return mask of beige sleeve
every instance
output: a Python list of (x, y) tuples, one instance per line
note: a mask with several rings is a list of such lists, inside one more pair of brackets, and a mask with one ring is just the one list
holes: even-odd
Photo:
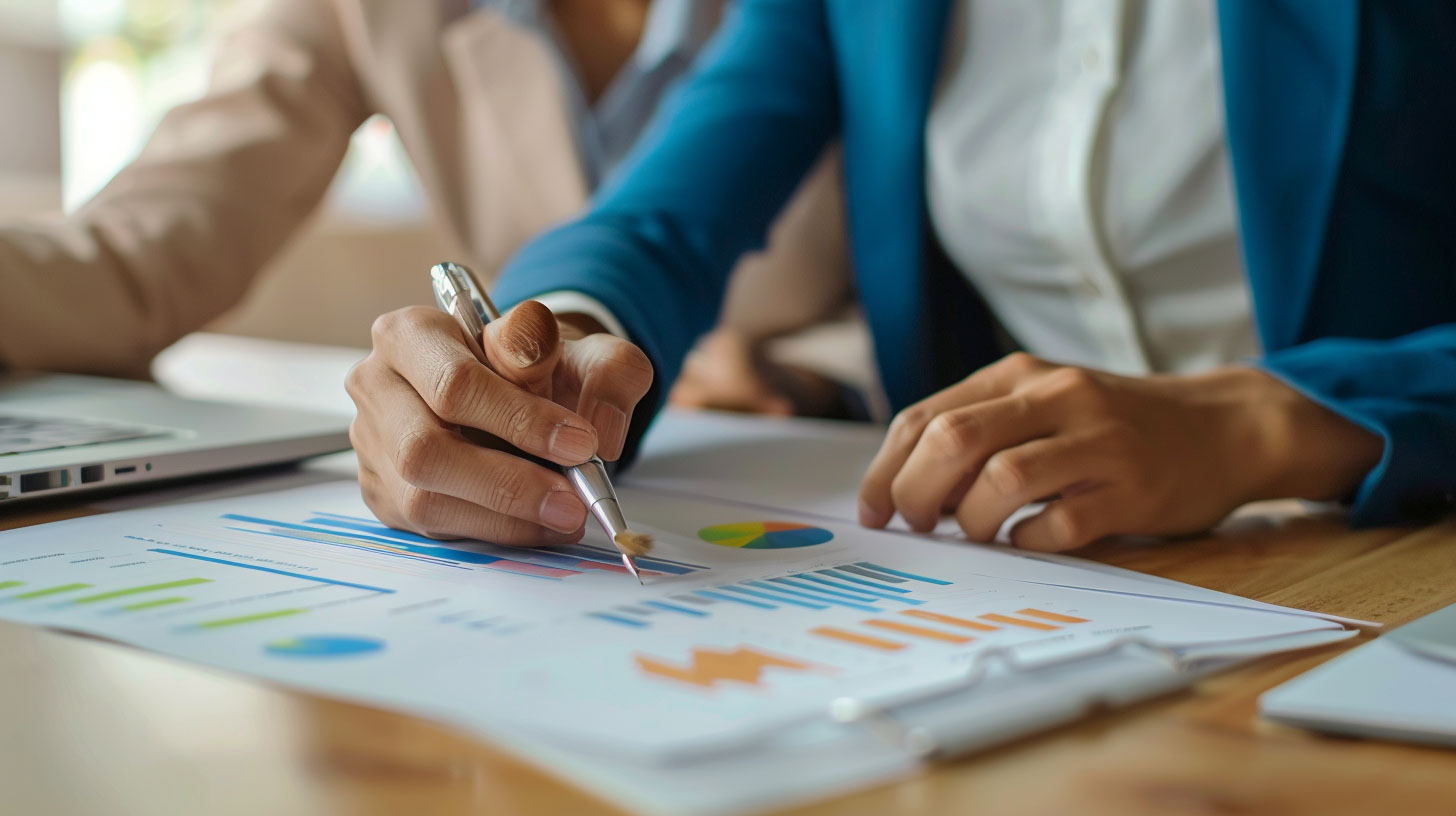
[(369, 113), (348, 60), (337, 13), (328, 0), (272, 0), (261, 14), (230, 35), (219, 49), (206, 96), (168, 112), (138, 157), (76, 213), (56, 223), (0, 225), (0, 366), (123, 375), (140, 374), (157, 351), (232, 305), (264, 264), (278, 252), (320, 202), (347, 149), (349, 137)]
[(854, 298), (846, 236), (842, 186), (842, 156), (837, 145), (829, 149), (806, 178), (772, 228), (766, 249), (742, 260), (732, 274), (719, 323), (756, 343), (799, 331), (842, 316)]

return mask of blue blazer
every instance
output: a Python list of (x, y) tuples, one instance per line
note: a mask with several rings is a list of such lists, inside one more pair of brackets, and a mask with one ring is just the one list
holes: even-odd
[[(1356, 523), (1387, 523), (1456, 507), (1456, 48), (1456, 3), (1362, 0), (1221, 0), (1218, 9), (1226, 103), (1226, 131), (1234, 175), (1242, 249), (1264, 353), (1256, 362), (1309, 397), (1385, 438), (1385, 456), (1353, 495)], [(497, 293), (508, 304), (562, 288), (585, 292), (610, 308), (654, 362), (660, 384), (675, 379), (686, 351), (718, 316), (727, 277), (739, 255), (761, 246), (772, 219), (830, 139), (842, 139), (851, 252), (859, 291), (890, 400), (898, 409), (965, 376), (997, 356), (989, 318), (974, 292), (940, 255), (929, 232), (924, 185), (924, 129), (939, 65), (949, 0), (740, 0), (692, 77), (668, 100), (621, 173), (602, 190), (587, 214), (532, 241), (504, 270)]]

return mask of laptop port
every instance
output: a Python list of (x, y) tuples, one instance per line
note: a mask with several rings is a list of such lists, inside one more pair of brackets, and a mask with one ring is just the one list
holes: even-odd
[(120, 466), (115, 468), (114, 473), (116, 475), (124, 475), (134, 473), (138, 468), (134, 465), (129, 465), (127, 466)]
[(90, 466), (83, 466), (80, 471), (80, 481), (84, 484), (99, 482), (104, 479), (104, 465), (92, 465)]
[(69, 482), (69, 471), (65, 469), (43, 471), (24, 474), (20, 475), (20, 492), (23, 494), (36, 492), (68, 486)]

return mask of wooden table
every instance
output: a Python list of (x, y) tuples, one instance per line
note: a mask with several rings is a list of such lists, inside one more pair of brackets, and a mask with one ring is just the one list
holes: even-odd
[[(614, 811), (540, 770), (437, 724), (301, 694), (106, 643), (0, 623), (0, 814), (295, 814), (610, 813)], [(1198, 814), (1456, 814), (1456, 751), (1321, 737), (1261, 721), (1255, 713), (1259, 693), (1341, 652), (1338, 647), (1270, 659), (1207, 679), (1186, 693), (1110, 714), (933, 770), (904, 782), (795, 811), (802, 814)], [(1257, 599), (1397, 625), (1456, 601), (1456, 521), (1421, 529), (1348, 530), (1336, 519), (1304, 517), (1272, 522), (1246, 520), (1207, 538), (1167, 544), (1104, 543), (1085, 553), (1099, 560)], [(51, 508), (37, 514), (0, 516), (0, 528), (42, 522), (86, 511)]]

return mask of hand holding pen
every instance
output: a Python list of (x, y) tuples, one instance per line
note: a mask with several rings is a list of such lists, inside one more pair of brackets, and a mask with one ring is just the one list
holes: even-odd
[(359, 410), (350, 433), (359, 456), (361, 489), (369, 506), (386, 524), (436, 538), (475, 538), (513, 545), (565, 544), (580, 540), (589, 511), (569, 477), (526, 456), (562, 467), (581, 465), (596, 455), (609, 461), (621, 455), (631, 413), (651, 386), (652, 368), (644, 353), (628, 342), (604, 332), (588, 333), (578, 323), (560, 320), (539, 303), (527, 302), (485, 327), (479, 343), (472, 341), (453, 316), (434, 308), (414, 307), (389, 313), (374, 323), (372, 353), (352, 369), (346, 385)]

